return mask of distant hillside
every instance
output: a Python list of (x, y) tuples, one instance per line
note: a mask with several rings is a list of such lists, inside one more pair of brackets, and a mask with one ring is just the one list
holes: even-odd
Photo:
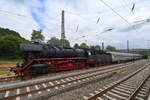
[[(150, 50), (146, 49), (131, 49), (130, 48), (129, 53), (133, 53), (146, 55), (150, 55)], [(127, 52), (127, 50), (125, 49), (121, 49), (123, 50), (117, 50), (120, 52)]]
[(27, 42), (29, 42), (29, 41), (22, 37), (21, 37), (19, 33), (13, 30), (7, 29), (9, 28), (4, 28), (0, 27), (0, 37), (8, 35), (11, 35), (16, 36)]
[(22, 58), (22, 57), (19, 51), (19, 44), (24, 43), (31, 43), (31, 42), (20, 36), (21, 35), (17, 32), (9, 29), (1, 28), (0, 29), (0, 58), (3, 59), (13, 59)]
[(12, 30), (5, 28), (7, 29), (3, 28), (0, 27), (0, 36), (11, 35), (12, 35), (16, 36), (21, 37), (18, 32)]

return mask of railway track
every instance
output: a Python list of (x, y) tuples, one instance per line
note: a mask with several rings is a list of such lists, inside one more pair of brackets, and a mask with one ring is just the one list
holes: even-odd
[(136, 71), (121, 79), (108, 85), (104, 86), (104, 87), (97, 90), (92, 93), (91, 93), (88, 95), (83, 97), (84, 100), (145, 100), (147, 98), (147, 94), (150, 89), (149, 85), (150, 81), (150, 68), (149, 64), (148, 64)]
[[(11, 77), (0, 78), (0, 83), (5, 82), (9, 82), (19, 80), (23, 80), (32, 79), (30, 78), (22, 79), (15, 76), (11, 76)], [(109, 67), (107, 68), (107, 67), (103, 69), (108, 69), (114, 68), (122, 65), (118, 64), (116, 65), (111, 66), (113, 67)], [(44, 74), (32, 77), (33, 78), (44, 76), (49, 75), (54, 73), (50, 73), (48, 74)], [(125, 65), (128, 65), (132, 63), (130, 63), (125, 63)], [(58, 71), (57, 73), (59, 73)], [(136, 63), (136, 62), (135, 61), (135, 63)], [(109, 66), (109, 65), (108, 64), (108, 66)], [(56, 73), (56, 72), (55, 71), (55, 73)]]
[(17, 80), (21, 80), (15, 76), (11, 76), (11, 77), (0, 78), (0, 82), (8, 82)]
[[(11, 76), (11, 77), (0, 78), (0, 82), (8, 82), (12, 81), (21, 80), (21, 79), (15, 76)], [(46, 75), (50, 75), (48, 74), (44, 74), (42, 75), (34, 76), (33, 78), (42, 76)], [(111, 67), (110, 68), (116, 67), (121, 65), (115, 65)], [(128, 62), (127, 64), (129, 64)], [(108, 67), (108, 69), (109, 69), (109, 68)], [(52, 73), (51, 72), (51, 74), (52, 74)], [(30, 78), (29, 77), (29, 79), (30, 79)]]
[[(126, 67), (129, 66), (129, 65), (126, 65), (122, 66), (104, 70), (103, 71), (101, 70), (94, 71), (82, 73), (68, 76), (64, 77), (51, 80), (48, 80), (40, 82), (30, 84), (26, 84), (21, 86), (16, 86), (18, 87), (4, 89), (0, 90), (0, 100), (22, 100), (22, 98), (27, 98), (31, 97), (35, 95), (39, 95), (43, 92), (47, 91), (47, 92), (59, 89), (62, 89), (72, 84), (75, 84), (80, 83), (84, 81), (88, 81), (101, 76), (109, 73), (110, 72), (116, 72), (118, 70)], [(133, 62), (132, 64), (129, 64), (131, 65), (134, 64)]]

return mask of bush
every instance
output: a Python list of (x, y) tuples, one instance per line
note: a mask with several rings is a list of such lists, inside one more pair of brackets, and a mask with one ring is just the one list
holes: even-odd
[(20, 58), (21, 57), (19, 51), (19, 44), (22, 43), (30, 43), (28, 41), (23, 39), (20, 37), (12, 35), (7, 35), (0, 37), (0, 58), (11, 58), (9, 59), (14, 58)]

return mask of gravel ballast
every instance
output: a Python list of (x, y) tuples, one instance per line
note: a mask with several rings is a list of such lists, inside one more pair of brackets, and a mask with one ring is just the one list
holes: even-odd
[(57, 95), (49, 98), (48, 100), (83, 100), (83, 96), (87, 95), (87, 94), (91, 93), (96, 90), (103, 87), (104, 85), (109, 84), (122, 78), (130, 73), (135, 71), (144, 65), (145, 63), (144, 64), (145, 60), (144, 62), (140, 62), (140, 65), (139, 62), (133, 66), (133, 65), (129, 67), (125, 68), (122, 69), (117, 71), (116, 74), (115, 74), (108, 78), (105, 78), (96, 82), (91, 83), (83, 86), (84, 87), (77, 88), (73, 90), (67, 91), (63, 93)]

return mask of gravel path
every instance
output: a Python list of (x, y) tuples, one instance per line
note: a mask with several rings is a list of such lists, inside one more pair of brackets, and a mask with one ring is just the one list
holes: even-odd
[(83, 96), (84, 96), (104, 86), (104, 84), (108, 84), (120, 79), (125, 76), (134, 71), (138, 69), (143, 65), (145, 64), (145, 61), (141, 61), (143, 62), (140, 62), (140, 64), (138, 63), (133, 66), (126, 68), (121, 69), (123, 70), (118, 70), (114, 75), (108, 78), (101, 80), (97, 81), (97, 82), (85, 85), (83, 87), (79, 88), (69, 91), (59, 94), (48, 99), (49, 100), (83, 100)]

